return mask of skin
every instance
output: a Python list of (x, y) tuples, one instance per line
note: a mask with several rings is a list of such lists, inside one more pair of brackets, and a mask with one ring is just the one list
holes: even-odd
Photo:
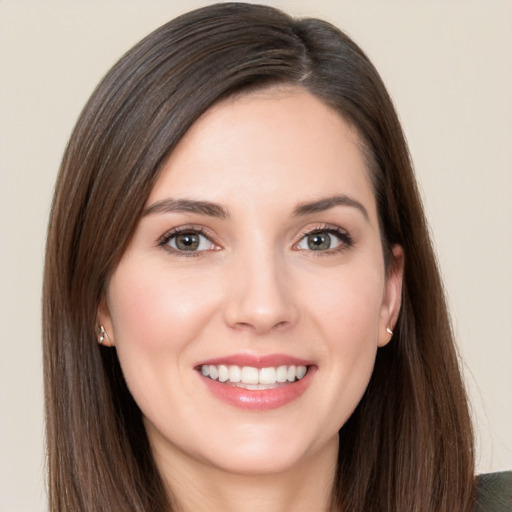
[[(185, 510), (233, 511), (328, 510), (338, 448), (338, 431), (358, 404), (370, 379), (377, 350), (392, 339), (386, 328), (395, 325), (400, 305), (403, 259), (401, 247), (393, 247), (394, 264), (385, 269), (375, 200), (358, 134), (335, 112), (306, 91), (296, 88), (274, 88), (225, 100), (206, 112), (190, 129), (169, 158), (147, 201), (148, 208), (168, 198), (206, 201), (220, 205), (230, 215), (224, 219), (202, 213), (153, 210), (142, 217), (126, 251), (112, 277), (98, 315), (116, 349), (128, 385), (142, 413), (158, 467)], [(195, 366), (202, 360), (238, 354), (286, 354), (313, 362), (315, 370), (308, 388), (298, 399), (270, 411), (243, 410), (221, 401), (206, 388)], [(176, 227), (205, 230), (200, 249), (189, 256), (172, 248), (175, 239), (166, 242), (164, 235)], [(298, 206), (338, 194), (346, 195), (363, 206), (340, 205), (299, 216), (294, 213)], [(312, 250), (304, 233), (326, 229), (326, 225), (350, 234), (352, 244), (332, 233), (329, 250)]]

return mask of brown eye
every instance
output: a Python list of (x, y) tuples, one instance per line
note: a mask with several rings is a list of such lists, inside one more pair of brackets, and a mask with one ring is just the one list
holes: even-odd
[(216, 247), (207, 236), (197, 231), (182, 231), (178, 232), (172, 233), (165, 237), (160, 244), (167, 247), (174, 252), (189, 253), (205, 251), (214, 249)]
[(176, 249), (184, 251), (193, 251), (197, 250), (200, 244), (200, 236), (195, 233), (184, 233), (176, 236), (175, 241)]

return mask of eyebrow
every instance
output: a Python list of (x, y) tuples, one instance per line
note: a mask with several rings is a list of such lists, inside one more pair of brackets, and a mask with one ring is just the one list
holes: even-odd
[[(159, 213), (193, 213), (201, 215), (205, 215), (223, 219), (229, 218), (229, 213), (227, 209), (220, 205), (212, 202), (186, 199), (178, 199), (168, 198), (154, 203), (143, 211), (143, 216)], [(369, 216), (365, 207), (358, 201), (344, 194), (339, 194), (329, 197), (320, 199), (312, 202), (302, 203), (297, 206), (293, 212), (293, 216), (299, 217), (328, 210), (337, 206), (347, 206), (356, 208), (362, 213), (366, 220), (369, 220)]]
[(229, 217), (228, 211), (223, 207), (217, 204), (206, 201), (199, 201), (187, 199), (178, 199), (168, 198), (154, 203), (143, 211), (143, 216), (145, 216), (156, 213), (168, 213), (172, 212), (179, 213), (193, 213), (210, 216), (218, 218), (225, 219)]
[(362, 213), (365, 219), (369, 221), (369, 214), (365, 207), (358, 201), (344, 194), (340, 194), (325, 198), (315, 201), (306, 203), (302, 203), (296, 207), (293, 213), (294, 216), (303, 216), (328, 210), (337, 206), (347, 206), (356, 208)]

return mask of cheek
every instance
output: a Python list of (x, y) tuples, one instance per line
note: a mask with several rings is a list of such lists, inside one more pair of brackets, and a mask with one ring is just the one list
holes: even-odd
[(146, 350), (162, 348), (171, 345), (177, 348), (182, 344), (193, 338), (196, 331), (202, 327), (215, 306), (215, 296), (208, 281), (192, 274), (183, 273), (179, 276), (157, 267), (151, 268), (146, 265), (142, 270), (133, 265), (126, 266), (120, 265), (113, 277), (109, 289), (109, 304), (117, 345), (121, 348), (127, 345), (139, 345)]
[(380, 311), (382, 305), (384, 286), (384, 277), (378, 270), (380, 266), (357, 266), (353, 265), (332, 274), (329, 282), (318, 280), (309, 282), (311, 316), (315, 330), (323, 341), (321, 359), (324, 363), (322, 386), (325, 390), (330, 389), (331, 393), (324, 393), (322, 398), (325, 411), (338, 411), (329, 416), (333, 433), (342, 426), (356, 407), (364, 393), (372, 374), (378, 343)]
[(190, 370), (187, 356), (194, 347), (202, 329), (208, 324), (216, 308), (215, 297), (208, 281), (192, 274), (182, 273), (178, 276), (158, 266), (126, 264), (122, 261), (112, 278), (109, 288), (108, 299), (118, 357), (128, 386), (140, 406), (149, 406), (161, 399), (169, 401), (170, 396), (158, 397), (169, 389), (170, 380)]
[(354, 350), (361, 348), (361, 344), (377, 342), (380, 316), (384, 293), (384, 274), (378, 265), (368, 263), (359, 265), (348, 265), (328, 274), (309, 279), (304, 283), (303, 294), (309, 304), (309, 308), (317, 324), (323, 332), (325, 339), (337, 346), (341, 343), (350, 345), (354, 345)]

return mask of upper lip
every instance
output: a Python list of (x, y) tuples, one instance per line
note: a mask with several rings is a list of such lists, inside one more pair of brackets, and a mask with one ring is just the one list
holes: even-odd
[(232, 354), (202, 361), (197, 364), (197, 368), (206, 365), (230, 365), (254, 367), (257, 368), (287, 366), (309, 366), (313, 364), (311, 361), (284, 354), (267, 354), (263, 355), (253, 354)]

